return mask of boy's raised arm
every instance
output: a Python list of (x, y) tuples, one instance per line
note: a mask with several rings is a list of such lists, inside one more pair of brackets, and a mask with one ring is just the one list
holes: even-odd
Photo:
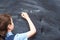
[(34, 25), (29, 16), (26, 12), (22, 12), (21, 16), (25, 19), (26, 19), (29, 25), (30, 31), (27, 32), (27, 34), (28, 38), (32, 36), (36, 33), (36, 29)]

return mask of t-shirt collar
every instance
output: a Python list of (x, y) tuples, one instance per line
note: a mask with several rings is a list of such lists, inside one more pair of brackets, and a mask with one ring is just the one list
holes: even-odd
[(8, 36), (13, 35), (13, 33), (11, 32), (7, 32), (7, 37), (10, 37)]

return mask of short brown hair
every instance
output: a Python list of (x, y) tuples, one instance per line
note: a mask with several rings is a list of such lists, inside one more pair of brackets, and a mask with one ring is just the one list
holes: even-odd
[(0, 14), (0, 40), (4, 40), (5, 36), (6, 36), (8, 24), (11, 24), (11, 16), (8, 14)]

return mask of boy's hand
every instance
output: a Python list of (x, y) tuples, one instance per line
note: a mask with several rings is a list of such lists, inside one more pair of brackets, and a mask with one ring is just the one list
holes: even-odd
[(25, 12), (22, 12), (21, 16), (25, 19), (29, 19), (29, 15)]

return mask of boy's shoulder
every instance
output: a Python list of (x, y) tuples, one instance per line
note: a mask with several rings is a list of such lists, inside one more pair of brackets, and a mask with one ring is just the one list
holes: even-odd
[(27, 34), (25, 33), (19, 33), (11, 35), (8, 37), (7, 36), (5, 40), (20, 40), (18, 39), (24, 40), (28, 40)]
[(5, 40), (14, 40), (15, 35), (10, 35), (8, 38), (7, 36)]

